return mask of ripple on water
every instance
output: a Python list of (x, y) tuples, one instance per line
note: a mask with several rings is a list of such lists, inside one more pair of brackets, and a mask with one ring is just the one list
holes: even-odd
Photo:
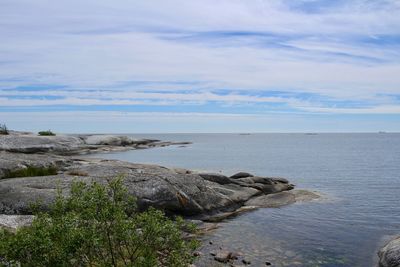
[(105, 157), (144, 163), (153, 163), (167, 166), (201, 170), (212, 170), (230, 174), (240, 171), (246, 171), (259, 175), (286, 177), (299, 188), (311, 189), (336, 197), (338, 201), (328, 201), (324, 203), (307, 203), (276, 209), (262, 209), (242, 215), (224, 224), (211, 238), (223, 246), (239, 250), (249, 254), (255, 266), (264, 266), (262, 261), (270, 259), (276, 266), (359, 266), (364, 267), (373, 266), (376, 259), (376, 252), (384, 236), (398, 235), (400, 231), (400, 207), (399, 203), (400, 187), (400, 134), (353, 134), (319, 134), (315, 135), (293, 134), (254, 134), (248, 135), (226, 134), (186, 134), (164, 135), (145, 135), (140, 137), (176, 141), (190, 141), (194, 143), (186, 148), (171, 147), (100, 155)]

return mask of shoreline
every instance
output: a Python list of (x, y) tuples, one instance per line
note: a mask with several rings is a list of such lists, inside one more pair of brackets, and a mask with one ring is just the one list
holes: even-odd
[[(72, 180), (93, 181), (104, 183), (111, 177), (123, 175), (125, 184), (128, 188), (129, 192), (137, 198), (139, 210), (144, 210), (151, 206), (162, 210), (170, 215), (181, 215), (190, 220), (197, 220), (200, 225), (200, 232), (207, 233), (218, 227), (217, 223), (245, 212), (264, 207), (279, 207), (302, 201), (308, 201), (320, 198), (318, 193), (303, 190), (294, 190), (294, 185), (284, 178), (255, 176), (249, 173), (241, 172), (229, 177), (218, 173), (200, 173), (185, 169), (171, 168), (156, 165), (138, 164), (128, 162), (85, 157), (86, 154), (103, 153), (175, 145), (189, 144), (186, 142), (165, 142), (147, 139), (135, 140), (125, 136), (99, 135), (91, 135), (79, 136), (63, 135), (52, 137), (43, 137), (32, 134), (14, 132), (7, 136), (0, 136), (0, 225), (13, 229), (29, 223), (28, 217), (19, 217), (24, 219), (19, 220), (15, 215), (25, 216), (31, 214), (28, 205), (38, 199), (42, 199), (43, 210), (53, 201), (56, 189), (60, 186), (67, 193)], [(57, 172), (51, 175), (26, 177), (6, 178), (7, 174), (31, 167), (42, 168), (56, 167)], [(214, 255), (214, 259), (218, 261), (221, 255)]]

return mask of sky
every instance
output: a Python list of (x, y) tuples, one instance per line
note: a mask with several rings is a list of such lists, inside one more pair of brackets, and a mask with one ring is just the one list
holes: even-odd
[(62, 132), (147, 133), (188, 132), (353, 132), (400, 131), (400, 0), (205, 0), (199, 1), (177, 0), (58, 0), (0, 0), (0, 123), (6, 123), (10, 129), (36, 131), (46, 129)]

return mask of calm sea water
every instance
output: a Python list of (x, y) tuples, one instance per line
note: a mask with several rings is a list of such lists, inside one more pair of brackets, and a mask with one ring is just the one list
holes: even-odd
[(261, 209), (244, 214), (226, 222), (212, 235), (206, 238), (214, 241), (217, 245), (244, 252), (255, 266), (265, 266), (265, 261), (270, 261), (275, 266), (374, 266), (377, 260), (376, 253), (378, 247), (392, 236), (400, 233), (400, 134), (319, 134), (315, 135), (297, 134), (253, 134), (249, 135), (229, 134), (176, 134), (154, 135), (135, 135), (135, 137), (155, 138), (176, 141), (190, 141), (194, 143), (185, 147), (173, 146), (162, 148), (99, 155), (102, 157), (142, 163), (154, 163), (166, 166), (221, 172), (229, 175), (239, 171), (247, 171), (258, 175), (286, 177), (299, 188), (316, 190), (326, 195), (325, 200), (298, 204), (276, 209)]

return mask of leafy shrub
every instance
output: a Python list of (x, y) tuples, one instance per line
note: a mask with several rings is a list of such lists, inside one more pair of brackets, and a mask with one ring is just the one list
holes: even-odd
[(58, 171), (56, 167), (55, 166), (43, 167), (28, 166), (27, 168), (20, 169), (13, 171), (6, 171), (3, 177), (4, 178), (11, 178), (24, 177), (45, 176), (52, 175), (56, 175)]
[(41, 131), (37, 133), (41, 136), (53, 136), (57, 135), (50, 130), (46, 130), (48, 131)]
[(0, 135), (8, 135), (9, 133), (8, 129), (6, 125), (7, 124), (0, 124)]
[(175, 222), (169, 219), (160, 211), (152, 209), (142, 213), (136, 212), (134, 199), (128, 195), (126, 188), (122, 184), (122, 180), (118, 178), (111, 181), (105, 186), (98, 183), (86, 184), (82, 182), (73, 182), (70, 197), (64, 197), (60, 189), (49, 213), (38, 212), (31, 227), (20, 228), (16, 233), (0, 232), (0, 266), (2, 260), (8, 264), (27, 266), (131, 266), (139, 267), (170, 266), (176, 267), (187, 266), (193, 260), (192, 253), (197, 245), (197, 241), (184, 239), (182, 229), (186, 226), (182, 218), (178, 218)]

